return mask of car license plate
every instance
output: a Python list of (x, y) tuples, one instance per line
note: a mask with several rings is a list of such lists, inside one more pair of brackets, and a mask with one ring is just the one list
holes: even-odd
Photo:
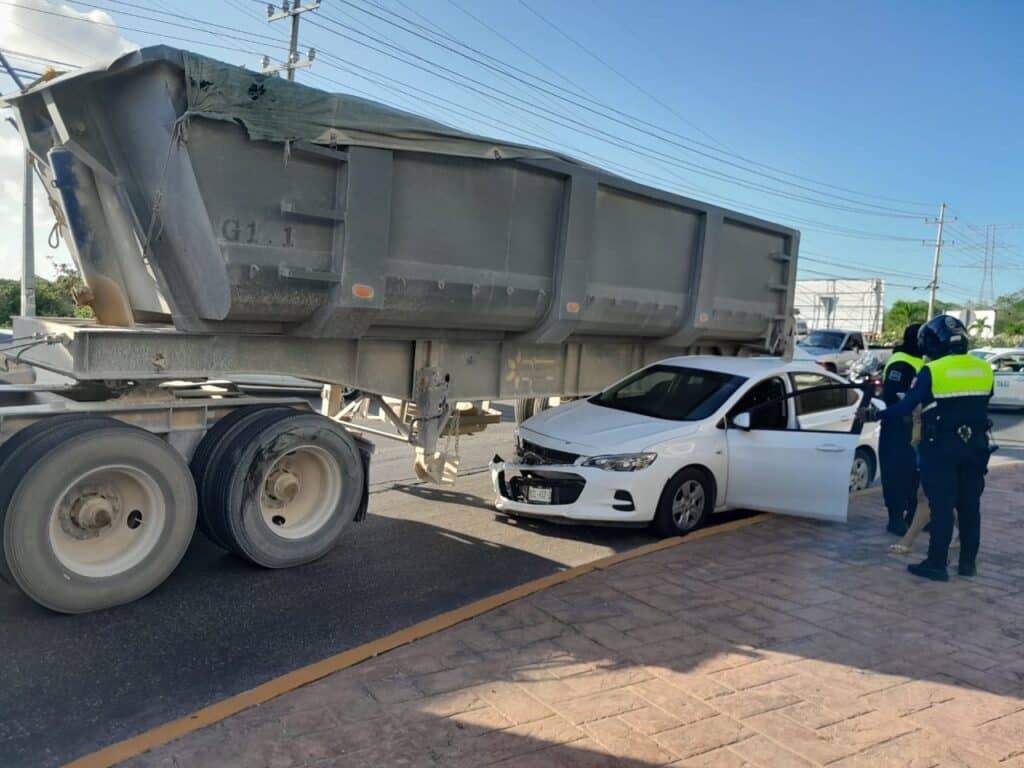
[(542, 503), (551, 503), (552, 497), (552, 489), (547, 487), (527, 486), (527, 500), (531, 502)]

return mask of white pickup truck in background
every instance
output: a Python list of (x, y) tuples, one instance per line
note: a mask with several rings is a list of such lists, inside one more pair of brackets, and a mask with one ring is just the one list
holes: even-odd
[(867, 347), (862, 333), (858, 331), (848, 331), (837, 329), (824, 329), (822, 330), (812, 330), (805, 338), (798, 342), (800, 349), (814, 358), (817, 363), (831, 372), (846, 376), (850, 367)]

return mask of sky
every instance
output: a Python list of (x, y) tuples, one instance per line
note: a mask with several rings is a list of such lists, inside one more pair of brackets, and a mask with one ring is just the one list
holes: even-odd
[[(940, 202), (948, 204), (938, 297), (956, 304), (980, 299), (987, 225), (993, 224), (993, 295), (1024, 289), (1024, 2), (738, 2), (731, 0), (325, 0), (319, 11), (303, 13), (299, 45), (317, 49), (313, 67), (297, 71), (297, 79), (309, 85), (369, 97), (476, 133), (553, 148), (642, 182), (801, 229), (799, 278), (868, 277), (886, 281), (886, 301), (927, 298)], [(267, 22), (265, 4), (254, 0), (98, 0), (92, 3), (0, 0), (0, 46), (18, 67), (40, 71), (42, 59), (77, 64), (111, 58), (132, 47), (167, 43), (258, 70), (263, 53), (280, 61), (288, 43), (287, 21)], [(16, 133), (5, 124), (0, 130), (0, 276), (18, 276), (21, 244), (21, 154)], [(52, 273), (51, 259), (68, 260), (63, 248), (53, 252), (46, 243), (52, 220), (48, 205), (37, 189), (36, 255), (40, 275)], [(0, 75), (0, 91), (11, 92), (12, 81)]]

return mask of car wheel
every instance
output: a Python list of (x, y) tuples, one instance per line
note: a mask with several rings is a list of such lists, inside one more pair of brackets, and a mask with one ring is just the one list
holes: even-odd
[(870, 487), (874, 480), (876, 468), (874, 456), (870, 450), (864, 447), (856, 449), (854, 460), (851, 469), (849, 488), (850, 492), (862, 491)]
[(715, 502), (715, 487), (713, 481), (707, 473), (697, 468), (687, 468), (676, 474), (666, 485), (662, 493), (653, 522), (654, 531), (665, 537), (685, 535), (703, 525), (713, 509)]
[(833, 363), (829, 362), (825, 364), (825, 369), (832, 373), (838, 373), (837, 366)]

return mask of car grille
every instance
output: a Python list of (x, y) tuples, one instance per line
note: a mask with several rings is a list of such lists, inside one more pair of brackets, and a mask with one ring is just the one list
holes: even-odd
[(523, 440), (520, 457), (523, 464), (550, 465), (571, 465), (579, 458), (577, 454), (548, 448)]

